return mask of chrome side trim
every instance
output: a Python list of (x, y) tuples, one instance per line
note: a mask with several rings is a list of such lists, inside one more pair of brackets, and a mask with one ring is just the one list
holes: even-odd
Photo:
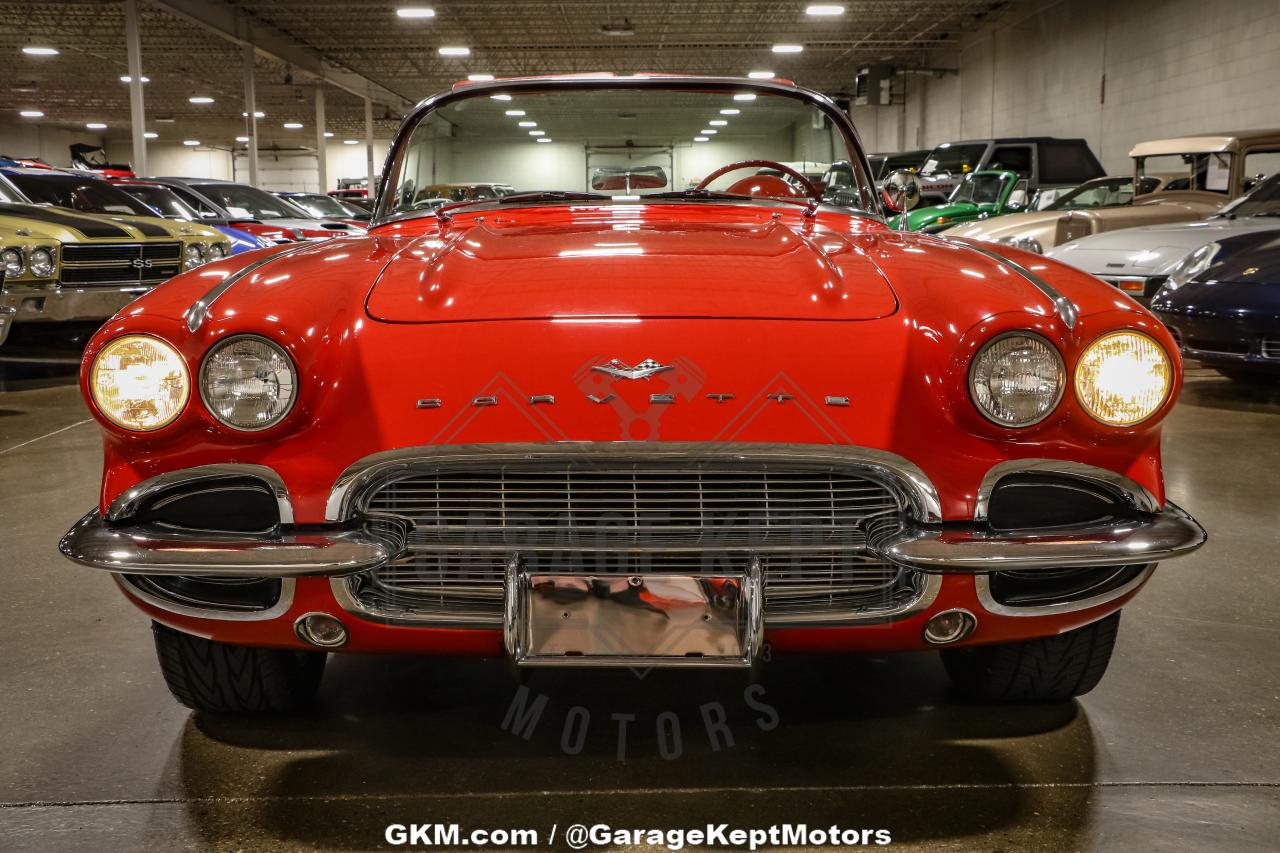
[(239, 611), (196, 607), (161, 598), (134, 585), (126, 575), (117, 574), (113, 577), (126, 595), (160, 609), (178, 615), (197, 618), (227, 621), (259, 621), (273, 619), (286, 613), (292, 605), (295, 593), (296, 581), (292, 578), (286, 578), (281, 581), (280, 596), (276, 603), (268, 609), (253, 611)]
[(1030, 270), (977, 242), (966, 241), (953, 238), (940, 237), (940, 239), (976, 252), (1007, 266), (1035, 287), (1050, 300), (1055, 311), (1068, 329), (1074, 329), (1078, 319), (1078, 308), (1071, 300), (1062, 294), (1051, 284)]
[(1148, 580), (1156, 568), (1154, 564), (1149, 566), (1137, 576), (1121, 586), (1102, 594), (1078, 600), (1049, 605), (1022, 607), (1005, 605), (995, 600), (991, 593), (989, 574), (977, 574), (974, 579), (977, 597), (984, 610), (992, 614), (1013, 617), (1049, 616), (1080, 611), (1105, 604), (1120, 598), (1137, 589)]
[(1118, 519), (1103, 523), (1043, 530), (992, 532), (982, 527), (928, 527), (912, 523), (880, 540), (867, 543), (869, 552), (896, 565), (931, 572), (987, 572), (1009, 570), (1057, 569), (1157, 562), (1192, 552), (1205, 543), (1208, 534), (1193, 518), (1172, 503), (1166, 503), (1163, 511), (1142, 519)]
[(251, 263), (226, 277), (193, 303), (183, 316), (189, 332), (196, 332), (208, 317), (211, 305), (235, 284), (262, 267), (282, 257), (299, 251), (314, 245), (314, 243), (302, 242), (275, 253), (270, 256)]
[(288, 529), (273, 536), (206, 534), (198, 536), (153, 525), (110, 526), (96, 509), (84, 516), (60, 541), (59, 550), (72, 561), (101, 570), (134, 574), (193, 575), (216, 577), (283, 577), (340, 575), (376, 569), (397, 556), (402, 545), (359, 526), (314, 531)]
[(143, 481), (124, 491), (113, 500), (108, 510), (106, 518), (108, 522), (118, 522), (137, 513), (143, 501), (156, 492), (179, 485), (203, 480), (231, 477), (251, 477), (261, 480), (273, 490), (282, 525), (294, 524), (294, 516), (291, 502), (285, 482), (274, 470), (266, 466), (243, 463), (220, 463), (181, 469), (156, 476)]
[(1010, 460), (996, 464), (984, 475), (976, 496), (974, 517), (976, 521), (985, 521), (988, 517), (990, 500), (996, 486), (1003, 477), (1017, 473), (1033, 473), (1056, 474), (1080, 478), (1098, 485), (1113, 493), (1132, 509), (1147, 513), (1157, 513), (1161, 511), (1160, 503), (1150, 491), (1135, 481), (1116, 472), (1072, 461), (1040, 458)]
[(899, 455), (877, 449), (842, 445), (763, 443), (641, 442), (553, 442), (533, 443), (422, 446), (375, 453), (352, 464), (337, 478), (326, 505), (326, 521), (337, 522), (354, 519), (358, 513), (357, 500), (382, 484), (412, 472), (415, 467), (436, 465), (503, 464), (518, 462), (562, 460), (580, 457), (586, 460), (667, 461), (716, 460), (766, 461), (858, 468), (900, 489), (915, 519), (928, 524), (941, 522), (941, 504), (933, 484), (919, 467)]

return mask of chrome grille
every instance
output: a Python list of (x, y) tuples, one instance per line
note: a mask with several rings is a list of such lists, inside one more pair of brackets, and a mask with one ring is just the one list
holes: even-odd
[(832, 621), (897, 611), (921, 595), (922, 576), (877, 560), (867, 553), (867, 537), (898, 524), (904, 501), (892, 486), (859, 471), (748, 462), (595, 464), (562, 460), (491, 467), (442, 467), (406, 475), (376, 487), (358, 503), (364, 515), (408, 521), (407, 553), (388, 567), (344, 580), (348, 593), (366, 613), (425, 622), (442, 619), (497, 626), (501, 621), (505, 565), (515, 555), (529, 571), (593, 574), (722, 573), (741, 571), (752, 554), (760, 557), (764, 580), (766, 622), (772, 624)]
[(1261, 338), (1260, 349), (1260, 354), (1265, 358), (1276, 359), (1280, 359), (1280, 337), (1272, 336)]
[(64, 284), (86, 285), (147, 284), (159, 283), (181, 272), (182, 247), (180, 242), (157, 242), (151, 243), (103, 244), (68, 244), (63, 247), (60, 281)]

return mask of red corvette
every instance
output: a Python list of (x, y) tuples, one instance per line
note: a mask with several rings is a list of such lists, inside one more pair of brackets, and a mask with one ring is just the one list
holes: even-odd
[[(853, 126), (829, 98), (778, 81), (609, 75), (466, 83), (423, 102), (406, 120), (388, 156), (369, 233), (241, 255), (179, 276), (132, 304), (97, 333), (83, 357), (82, 388), (106, 436), (101, 502), (66, 534), (60, 549), (75, 562), (107, 572), (150, 619), (169, 689), (189, 706), (219, 712), (292, 710), (312, 697), (330, 651), (510, 656), (518, 666), (751, 666), (763, 653), (940, 650), (961, 695), (986, 700), (1059, 700), (1092, 689), (1108, 664), (1121, 611), (1161, 562), (1202, 545), (1205, 531), (1163, 495), (1159, 431), (1181, 388), (1179, 348), (1152, 314), (1094, 278), (1034, 254), (888, 229), (883, 216), (910, 206), (912, 178), (896, 174), (878, 196)], [(439, 181), (483, 179), (540, 188), (433, 208), (422, 194)], [(848, 160), (856, 179), (835, 200), (785, 162)], [(633, 169), (644, 178), (615, 193), (589, 191), (591, 173)], [(761, 167), (794, 179), (762, 179)]]

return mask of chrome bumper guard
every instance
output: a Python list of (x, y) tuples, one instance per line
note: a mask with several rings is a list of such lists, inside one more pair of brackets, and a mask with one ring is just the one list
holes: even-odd
[(1090, 525), (1023, 531), (993, 531), (984, 524), (922, 525), (912, 523), (867, 546), (872, 553), (894, 564), (927, 572), (985, 573), (1010, 570), (1027, 571), (1153, 563), (1190, 553), (1203, 545), (1207, 538), (1205, 530), (1186, 512), (1168, 501), (1162, 511)]
[(0, 305), (0, 345), (3, 345), (11, 330), (16, 309), (5, 305)]

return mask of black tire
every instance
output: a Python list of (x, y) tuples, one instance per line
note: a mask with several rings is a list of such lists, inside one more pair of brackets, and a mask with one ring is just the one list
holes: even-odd
[(1059, 635), (1009, 644), (942, 650), (942, 661), (958, 693), (967, 700), (982, 702), (1059, 702), (1088, 693), (1099, 683), (1109, 663), (1116, 640), (1120, 616), (1119, 612), (1099, 621)]
[(209, 640), (177, 631), (154, 622), (152, 627), (161, 670), (169, 690), (180, 703), (194, 710), (218, 714), (269, 714), (298, 711), (313, 700), (322, 676), (327, 655), (323, 652), (298, 651), (240, 646)]

